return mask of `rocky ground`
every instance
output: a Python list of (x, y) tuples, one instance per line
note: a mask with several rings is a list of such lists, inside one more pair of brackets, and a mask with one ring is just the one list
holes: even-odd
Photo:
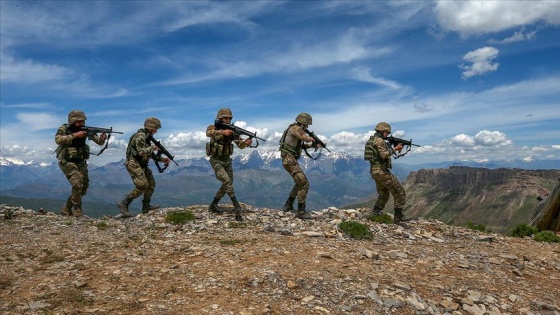
[[(237, 223), (231, 214), (209, 215), (204, 205), (165, 209), (128, 219), (75, 219), (2, 205), (0, 212), (13, 212), (12, 218), (1, 213), (0, 232), (0, 314), (376, 314), (560, 314), (560, 245), (478, 232), (433, 221), (419, 220), (403, 226), (371, 222), (365, 219), (366, 209), (342, 210), (331, 208), (313, 213), (315, 220), (301, 221), (292, 214), (270, 209), (246, 207), (245, 222)], [(343, 219), (367, 223), (374, 235), (373, 240), (358, 240), (349, 238), (336, 228)], [(194, 222), (178, 225), (165, 222), (166, 213), (180, 210), (189, 210), (197, 216)]]

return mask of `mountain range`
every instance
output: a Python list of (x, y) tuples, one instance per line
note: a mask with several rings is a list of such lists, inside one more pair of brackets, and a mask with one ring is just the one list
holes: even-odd
[[(309, 210), (316, 210), (331, 206), (342, 207), (371, 202), (376, 196), (374, 183), (369, 173), (369, 165), (362, 157), (340, 152), (324, 154), (318, 161), (303, 156), (300, 163), (310, 181), (310, 190), (307, 202)], [(282, 167), (280, 155), (277, 150), (262, 152), (254, 151), (247, 155), (238, 155), (233, 160), (235, 189), (239, 200), (256, 207), (281, 208), (293, 184), (292, 179)], [(51, 163), (24, 162), (8, 158), (0, 157), (0, 195), (3, 200), (13, 200), (18, 197), (21, 202), (34, 199), (50, 200), (53, 209), (45, 209), (58, 212), (70, 191), (70, 186), (55, 161)], [(155, 174), (157, 185), (152, 201), (167, 207), (209, 203), (220, 186), (206, 157), (177, 160), (179, 166), (170, 166), (167, 172), (159, 174), (153, 164), (151, 167)], [(90, 187), (84, 199), (84, 209), (88, 213), (88, 204), (94, 206), (93, 215), (110, 214), (118, 214), (115, 204), (122, 199), (134, 186), (121, 160), (101, 166), (89, 165)], [(455, 161), (434, 164), (414, 165), (404, 164), (405, 159), (399, 159), (393, 163), (393, 173), (404, 183), (411, 173), (424, 169), (440, 169), (457, 166), (482, 167), (489, 169), (505, 168), (542, 169), (560, 169), (560, 161), (542, 161), (538, 160), (483, 163)], [(131, 207), (133, 212), (138, 211), (141, 202), (135, 201)], [(221, 203), (229, 203), (228, 198), (224, 198)], [(442, 191), (451, 187), (441, 187)]]

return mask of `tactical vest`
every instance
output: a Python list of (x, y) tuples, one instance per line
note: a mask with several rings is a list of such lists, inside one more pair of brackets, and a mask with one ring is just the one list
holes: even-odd
[(279, 142), (280, 144), (280, 151), (292, 155), (298, 160), (301, 156), (302, 151), (303, 147), (303, 141), (297, 138), (293, 137), (290, 138), (295, 139), (296, 139), (295, 144), (294, 144), (292, 139), (292, 143), (288, 143), (287, 144), (286, 139), (288, 132), (292, 126), (296, 125), (300, 125), (297, 123), (290, 124), (287, 129), (284, 132)]
[[(86, 144), (86, 140), (85, 136), (84, 138), (74, 138), (70, 145), (60, 145), (57, 147), (56, 154), (57, 158), (60, 157), (64, 160), (78, 163), (89, 159), (90, 155), (90, 150), (89, 145)], [(72, 134), (71, 126), (65, 124), (64, 126), (66, 135)]]
[[(133, 158), (141, 165), (139, 166), (146, 167), (149, 162), (149, 158), (150, 157), (146, 158), (140, 155), (137, 149), (135, 142), (133, 142), (133, 140), (137, 135), (142, 134), (143, 134), (146, 139), (149, 132), (145, 129), (139, 129), (137, 133), (133, 134), (129, 139), (128, 145), (127, 147), (126, 156), (127, 160), (131, 158)], [(149, 145), (148, 142), (147, 145)]]
[(221, 159), (229, 158), (233, 153), (234, 147), (233, 142), (233, 138), (229, 137), (225, 138), (227, 137), (223, 136), (217, 137), (211, 137), (210, 142), (206, 143), (206, 152), (207, 156), (210, 156), (214, 158)]
[(377, 147), (375, 144), (375, 138), (381, 138), (377, 133), (370, 137), (370, 139), (366, 143), (364, 153), (364, 160), (369, 161), (372, 167), (378, 165), (382, 168), (389, 169), (393, 166), (390, 158), (386, 159), (382, 159), (380, 155)]

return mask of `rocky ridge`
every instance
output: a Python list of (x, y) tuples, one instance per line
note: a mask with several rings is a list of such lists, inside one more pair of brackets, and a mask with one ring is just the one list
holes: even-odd
[[(303, 222), (290, 213), (245, 205), (244, 223), (235, 222), (231, 213), (216, 216), (208, 214), (204, 205), (162, 209), (152, 213), (124, 220), (112, 218), (78, 219), (2, 205), (0, 213), (0, 261), (0, 314), (361, 314), (560, 314), (560, 245), (536, 242), (529, 238), (520, 239), (484, 233), (423, 219), (404, 225), (374, 223), (366, 220), (367, 209), (338, 209), (333, 207), (313, 212), (314, 220)], [(367, 224), (374, 235), (373, 240), (354, 240), (343, 234), (336, 226), (342, 220), (352, 220)], [(196, 220), (181, 226), (165, 222), (167, 212), (189, 210), (195, 214)]]

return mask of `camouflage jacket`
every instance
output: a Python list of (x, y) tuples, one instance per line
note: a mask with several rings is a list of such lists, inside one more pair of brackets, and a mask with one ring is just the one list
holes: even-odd
[[(87, 160), (90, 155), (90, 149), (86, 142), (87, 138), (75, 138), (71, 129), (73, 129), (68, 124), (64, 124), (58, 128), (55, 137), (55, 141), (58, 146), (56, 150), (57, 158), (59, 161), (80, 162)], [(96, 133), (90, 140), (94, 141), (97, 145), (103, 145), (105, 141), (100, 138)]]
[(298, 123), (293, 123), (285, 130), (280, 140), (280, 148), (279, 148), (282, 153), (289, 154), (293, 156), (297, 159), (299, 159), (304, 148), (307, 149), (312, 147), (311, 143), (306, 144), (303, 142), (312, 142), (313, 138), (308, 135)]
[(163, 161), (163, 157), (154, 154), (154, 150), (151, 143), (146, 141), (149, 135), (149, 130), (142, 128), (130, 137), (127, 149), (126, 156), (127, 160), (134, 158), (141, 166), (145, 167), (148, 165), (150, 158), (151, 158), (159, 162)]
[(229, 158), (233, 153), (233, 142), (239, 149), (243, 149), (247, 147), (247, 145), (243, 139), (239, 135), (227, 136), (223, 134), (224, 130), (216, 129), (214, 125), (208, 125), (206, 132), (206, 136), (210, 138), (210, 142), (206, 144), (206, 152), (207, 156), (214, 158), (220, 159)]
[(390, 144), (383, 140), (381, 134), (377, 133), (370, 137), (370, 139), (365, 143), (364, 159), (370, 162), (372, 169), (380, 169), (384, 170), (393, 168), (392, 167), (391, 157), (394, 151)]

